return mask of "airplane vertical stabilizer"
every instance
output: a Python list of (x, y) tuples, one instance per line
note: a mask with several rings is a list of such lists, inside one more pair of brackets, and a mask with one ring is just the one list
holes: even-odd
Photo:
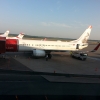
[(87, 41), (89, 38), (91, 32), (92, 26), (89, 26), (89, 28), (85, 30), (85, 32), (81, 35), (79, 39), (72, 41), (70, 42), (75, 43), (79, 43), (77, 44), (82, 43), (87, 43)]
[(1, 35), (4, 37), (8, 37), (9, 31), (8, 29), (4, 34)]
[(16, 38), (22, 39), (24, 35), (24, 33), (20, 33)]

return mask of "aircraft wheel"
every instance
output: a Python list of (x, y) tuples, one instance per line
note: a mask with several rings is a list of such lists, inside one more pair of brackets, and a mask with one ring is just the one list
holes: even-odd
[(48, 60), (48, 54), (45, 56), (46, 60), (47, 62)]
[(48, 58), (51, 59), (52, 57), (52, 55), (50, 54), (48, 54)]

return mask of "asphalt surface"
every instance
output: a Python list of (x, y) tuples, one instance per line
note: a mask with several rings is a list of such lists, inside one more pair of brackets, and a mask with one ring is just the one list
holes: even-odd
[(68, 83), (62, 82), (50, 82), (41, 76), (35, 75), (22, 75), (12, 74), (14, 75), (7, 74), (3, 74), (5, 75), (0, 75), (0, 100), (8, 100), (6, 99), (15, 100), (23, 100), (21, 99), (28, 100), (26, 99), (31, 100), (61, 100), (65, 99), (64, 100), (68, 99), (69, 100), (100, 100), (100, 84), (95, 83), (95, 84), (82, 83), (66, 82)]
[[(3, 95), (13, 95), (12, 99), (19, 99), (17, 100), (24, 98), (24, 100), (26, 100), (26, 98), (31, 99), (33, 100), (34, 98), (37, 99), (46, 100), (50, 100), (54, 99), (61, 100), (65, 98), (67, 99), (80, 100), (99, 100), (100, 92), (100, 82), (99, 84), (100, 74), (99, 69), (100, 61), (93, 58), (94, 59), (87, 59), (87, 61), (83, 62), (79, 60), (75, 59), (72, 59), (70, 56), (61, 54), (60, 56), (58, 55), (54, 55), (52, 59), (48, 61), (45, 61), (45, 59), (34, 59), (30, 58), (30, 54), (23, 54), (9, 53), (6, 55), (10, 58), (4, 59), (0, 59), (0, 94)], [(98, 52), (94, 54), (89, 54), (90, 58), (91, 57), (99, 58), (99, 52)], [(0, 100), (4, 100), (4, 96), (3, 98), (1, 95)], [(22, 97), (19, 95), (28, 95), (23, 97)], [(35, 97), (31, 96), (34, 95)], [(17, 94), (18, 98), (16, 96)], [(5, 98), (6, 99), (10, 97)], [(76, 81), (71, 81), (74, 80)], [(39, 95), (40, 97), (37, 96)]]
[(16, 75), (12, 74), (14, 75), (7, 74), (3, 74), (5, 75), (0, 75), (0, 94), (3, 95), (77, 95), (75, 96), (80, 95), (85, 95), (96, 96), (100, 96), (100, 84), (95, 83), (95, 84), (80, 83), (68, 82), (67, 83), (61, 82), (50, 82), (41, 76), (35, 75), (20, 75), (14, 74)]
[(30, 71), (32, 70), (26, 67), (26, 66), (12, 58), (13, 57), (6, 56), (9, 57), (9, 58), (4, 59), (0, 58), (0, 69), (11, 70), (22, 70), (25, 71), (23, 70), (27, 71), (25, 70)]
[(39, 72), (46, 72), (55, 73), (53, 72), (58, 73), (71, 74), (75, 74), (90, 75), (100, 75), (100, 59), (92, 58), (93, 59), (87, 58), (87, 60), (86, 61), (82, 61), (77, 59), (72, 58), (68, 53), (59, 53), (57, 54), (58, 53), (54, 54), (53, 55), (52, 59), (50, 59), (47, 61), (44, 59), (46, 58), (34, 59), (30, 56), (26, 58), (26, 56), (25, 58), (23, 54), (22, 56), (19, 55), (15, 58), (14, 56), (13, 58), (24, 65), (28, 68), (34, 71)]

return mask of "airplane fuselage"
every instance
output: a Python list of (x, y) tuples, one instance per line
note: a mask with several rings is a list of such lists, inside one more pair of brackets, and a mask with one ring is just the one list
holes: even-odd
[[(44, 41), (30, 40), (25, 40), (11, 39), (6, 39), (6, 51), (10, 51), (8, 52), (12, 51), (16, 51), (14, 52), (19, 51), (31, 51), (35, 49), (43, 50), (58, 51), (67, 51), (68, 50), (73, 51), (77, 50), (76, 45), (77, 47), (77, 43), (66, 42), (62, 42), (50, 41)], [(86, 43), (84, 44), (79, 44), (79, 49), (82, 49), (88, 46), (88, 44)]]

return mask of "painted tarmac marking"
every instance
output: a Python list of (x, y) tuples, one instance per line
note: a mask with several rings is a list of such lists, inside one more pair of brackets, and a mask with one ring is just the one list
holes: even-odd
[(88, 58), (95, 60), (99, 60), (100, 62), (100, 59), (99, 58), (89, 57)]

